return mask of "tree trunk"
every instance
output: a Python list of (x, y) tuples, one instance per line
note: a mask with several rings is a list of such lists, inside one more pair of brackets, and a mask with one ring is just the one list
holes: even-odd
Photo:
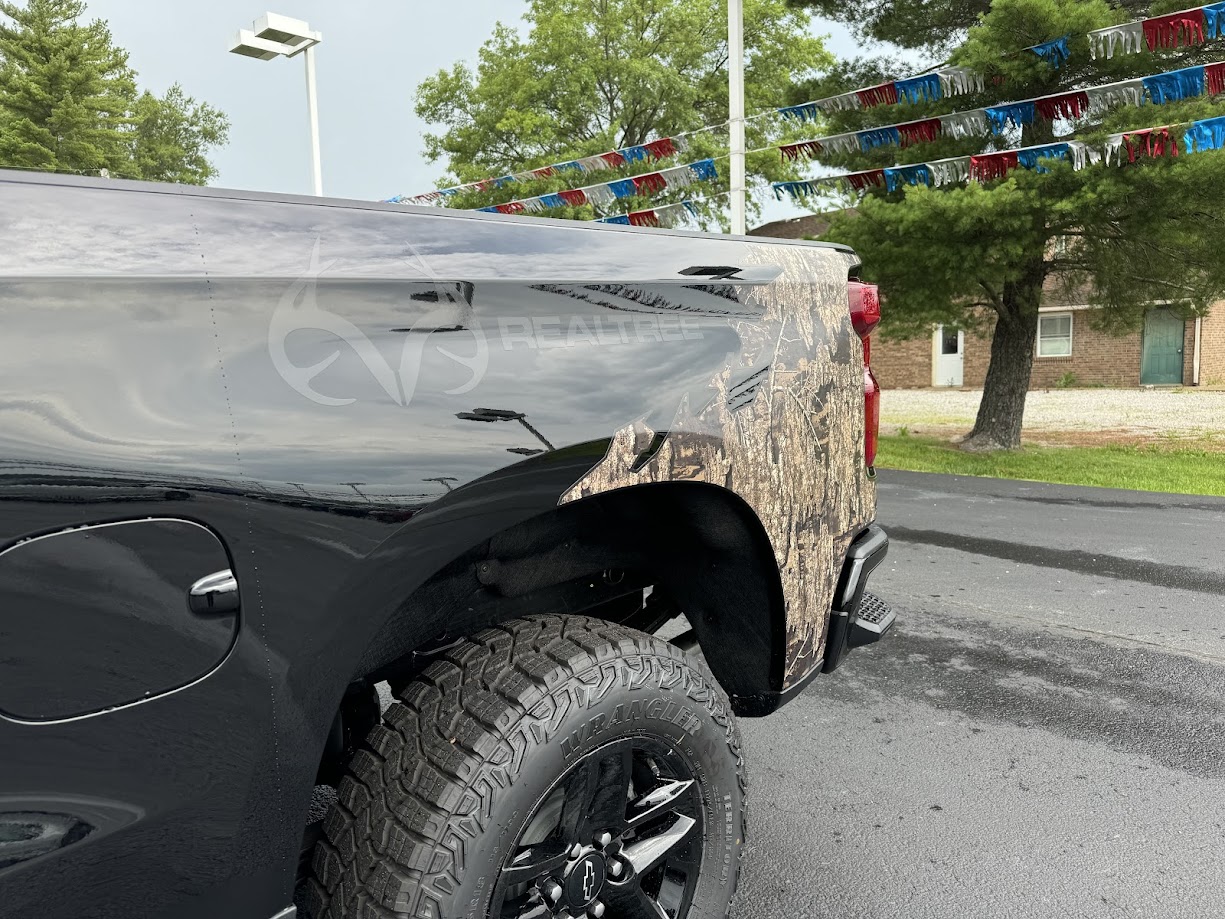
[(974, 427), (961, 444), (962, 449), (971, 452), (1019, 448), (1025, 404), (1035, 353), (1038, 320), (1045, 270), (1044, 264), (1038, 260), (1022, 279), (1005, 285), (998, 320), (993, 334), (990, 359), (981, 402)]

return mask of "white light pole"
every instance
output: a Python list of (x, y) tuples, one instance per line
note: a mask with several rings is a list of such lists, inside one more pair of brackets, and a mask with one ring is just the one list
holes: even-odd
[(744, 82), (743, 0), (728, 0), (728, 44), (730, 151), (730, 173), (731, 233), (742, 235), (746, 234), (746, 188)]
[(263, 60), (271, 60), (280, 56), (293, 57), (303, 53), (305, 62), (311, 142), (313, 193), (317, 196), (323, 196), (322, 169), (314, 49), (322, 40), (322, 34), (311, 30), (306, 22), (277, 14), (268, 13), (254, 22), (252, 30), (240, 30), (228, 49), (231, 53)]

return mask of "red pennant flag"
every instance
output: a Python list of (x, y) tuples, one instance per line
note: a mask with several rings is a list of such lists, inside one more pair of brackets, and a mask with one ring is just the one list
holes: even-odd
[(1089, 102), (1087, 92), (1071, 92), (1036, 100), (1035, 106), (1037, 115), (1041, 118), (1047, 120), (1053, 120), (1059, 117), (1068, 118), (1075, 118), (1079, 117), (1088, 110)]
[(523, 203), (515, 201), (503, 204), (497, 206), (497, 211), (502, 214), (516, 214), (523, 213), (526, 209)]
[(986, 182), (1001, 178), (1005, 176), (1019, 165), (1018, 153), (1014, 151), (971, 156), (970, 174), (972, 179), (982, 182)]
[(639, 194), (646, 195), (652, 194), (664, 190), (667, 186), (666, 181), (659, 172), (655, 172), (647, 174), (633, 177), (633, 182), (636, 190)]
[(660, 222), (656, 213), (654, 210), (643, 210), (645, 211), (632, 212), (628, 214), (629, 221), (632, 226), (647, 227), (660, 227)]
[(546, 178), (554, 175), (554, 169), (550, 166), (537, 169), (531, 171), (531, 175), (537, 178)]
[(678, 151), (672, 138), (664, 138), (643, 145), (645, 150), (654, 158), (659, 159), (675, 155)]
[(1169, 127), (1161, 127), (1126, 133), (1122, 138), (1129, 157), (1129, 163), (1135, 163), (1141, 154), (1153, 158), (1168, 156), (1177, 157), (1179, 153), (1175, 134), (1171, 133)]
[(890, 105), (897, 104), (898, 98), (896, 85), (893, 81), (873, 87), (855, 92), (863, 107), (869, 108), (881, 105)]
[(845, 178), (854, 190), (860, 191), (870, 187), (885, 185), (885, 177), (883, 169), (877, 169), (847, 175)]
[(1206, 93), (1210, 95), (1218, 95), (1225, 92), (1225, 62), (1209, 64), (1205, 66)]
[(792, 144), (780, 146), (780, 151), (784, 160), (795, 160), (802, 156), (809, 158), (814, 158), (820, 154), (823, 150), (822, 145), (817, 141), (811, 140)]
[(620, 152), (615, 151), (599, 155), (611, 168), (617, 168), (625, 163), (624, 157)]
[(900, 146), (905, 147), (915, 143), (935, 141), (941, 135), (941, 121), (937, 118), (924, 120), (898, 125), (898, 131), (901, 139)]
[(1143, 30), (1150, 52), (1162, 48), (1177, 48), (1181, 42), (1189, 46), (1203, 44), (1206, 37), (1206, 22), (1202, 7), (1158, 17), (1150, 18), (1143, 21)]
[(569, 206), (580, 206), (587, 203), (587, 198), (585, 192), (579, 188), (574, 190), (567, 190), (558, 192), (558, 194)]

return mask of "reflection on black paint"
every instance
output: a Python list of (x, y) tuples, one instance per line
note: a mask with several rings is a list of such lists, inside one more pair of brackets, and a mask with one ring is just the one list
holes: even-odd
[[(123, 184), (0, 173), (0, 551), (34, 534), (124, 519), (183, 517), (204, 525), (224, 539), (244, 597), (238, 633), (224, 663), (181, 691), (78, 720), (30, 725), (0, 718), (0, 814), (60, 814), (95, 828), (45, 871), (41, 859), (3, 867), (4, 913), (62, 919), (97, 913), (99, 890), (114, 915), (272, 916), (286, 907), (318, 756), (340, 698), (382, 623), (432, 574), (491, 535), (556, 507), (561, 495), (604, 458), (613, 432), (639, 419), (667, 431), (682, 400), (701, 405), (718, 395), (714, 377), (739, 362), (740, 328), (757, 320), (737, 293), (747, 284), (768, 281), (760, 244), (557, 224), (473, 219), (421, 210), (273, 199), (161, 186), (125, 193)], [(289, 291), (309, 291), (325, 328), (291, 326), (282, 344), (296, 368), (331, 360), (311, 384), (339, 405), (320, 405), (293, 388), (272, 362), (274, 314)], [(478, 424), (455, 417), (480, 405), (521, 413), (554, 451), (520, 424)], [(626, 336), (566, 339), (567, 331), (627, 319)], [(693, 265), (748, 265), (728, 282), (682, 273)], [(687, 336), (635, 334), (635, 320), (684, 324)], [(90, 639), (111, 655), (139, 649), (140, 631), (118, 646), (112, 634)], [(356, 331), (387, 385), (332, 327)], [(129, 801), (112, 817), (78, 802)], [(168, 683), (160, 677), (144, 682), (155, 693)], [(130, 660), (114, 680), (132, 680)]]

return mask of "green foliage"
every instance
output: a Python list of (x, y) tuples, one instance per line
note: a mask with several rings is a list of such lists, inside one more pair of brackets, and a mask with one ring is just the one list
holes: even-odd
[(200, 103), (185, 94), (180, 85), (174, 84), (161, 99), (146, 91), (138, 98), (134, 107), (134, 129), (132, 139), (132, 158), (137, 174), (148, 180), (203, 185), (216, 175), (216, 170), (206, 157), (209, 149), (224, 145), (228, 138), (229, 124), (226, 116), (206, 103)]
[(990, 9), (991, 0), (892, 0), (886, 3), (879, 0), (788, 0), (792, 7), (809, 9), (820, 16), (847, 24), (866, 38), (880, 42), (886, 42), (910, 49), (927, 49), (937, 53), (955, 43), (960, 35), (976, 18)]
[(111, 176), (203, 185), (217, 173), (206, 157), (211, 149), (227, 142), (229, 121), (218, 110), (189, 98), (177, 84), (160, 99), (148, 92), (138, 95), (135, 72), (129, 66), (127, 53), (114, 45), (107, 23), (97, 20), (81, 23), (86, 10), (83, 0), (30, 0), (22, 7), (12, 0), (0, 0), (0, 166), (89, 174), (107, 171)]
[(32, 0), (24, 7), (2, 0), (0, 10), (12, 23), (0, 22), (0, 108), (4, 110), (3, 132), (0, 136), (0, 164), (44, 169), (96, 172), (101, 169), (119, 170), (128, 163), (124, 132), (129, 123), (129, 106), (135, 90), (135, 76), (123, 51), (114, 47), (106, 23), (95, 21), (84, 26), (77, 22), (85, 10), (81, 0)]
[(1061, 375), (1055, 384), (1055, 389), (1068, 389), (1075, 388), (1080, 380), (1074, 372), (1069, 371)]
[[(532, 0), (526, 15), (527, 35), (501, 23), (482, 47), (476, 71), (461, 62), (422, 82), (416, 94), (416, 114), (444, 130), (426, 135), (426, 152), (431, 161), (445, 160), (449, 173), (439, 181), (440, 188), (599, 153), (727, 121), (728, 102), (725, 0)], [(796, 78), (805, 79), (833, 62), (819, 39), (808, 36), (809, 14), (787, 10), (784, 0), (746, 0), (746, 107), (749, 112), (779, 106)], [(593, 179), (574, 172), (485, 192), (466, 193), (449, 201), (453, 207), (472, 208), (642, 172), (642, 163), (618, 173), (606, 170)], [(722, 154), (727, 149), (724, 132), (707, 132), (690, 138), (688, 150), (659, 168)], [(796, 165), (781, 163), (776, 150), (749, 156), (749, 172), (773, 181), (796, 177)], [(749, 149), (773, 140), (779, 129), (749, 125)], [(552, 210), (549, 216), (590, 219), (591, 207)], [(652, 206), (646, 199), (627, 199), (619, 204), (621, 210)], [(727, 185), (710, 183), (691, 194), (709, 196)], [(684, 196), (652, 199), (657, 204)]]
[[(1021, 169), (988, 185), (871, 191), (856, 207), (833, 216), (825, 238), (854, 246), (863, 259), (867, 276), (882, 285), (886, 336), (926, 335), (935, 322), (965, 327), (992, 318), (1008, 332), (1008, 379), (988, 377), (980, 423), (988, 416), (1019, 434), (1023, 399), (993, 399), (1003, 389), (1025, 390), (1038, 307), (1046, 289), (1062, 287), (1066, 295), (1104, 308), (1097, 322), (1115, 332), (1137, 327), (1151, 301), (1172, 301), (1186, 314), (1199, 313), (1225, 294), (1225, 262), (1218, 254), (1225, 213), (1225, 152), (1218, 151), (1171, 159), (1145, 160), (1128, 167), (1101, 164), (1076, 172), (1066, 163), (1053, 163), (1045, 174)], [(910, 30), (892, 38), (914, 48), (940, 43), (929, 33), (933, 22), (960, 41), (950, 54), (950, 63), (970, 67), (987, 77), (985, 92), (922, 104), (844, 112), (830, 116), (820, 133), (833, 134), (1062, 92), (1163, 72), (1220, 58), (1219, 45), (1118, 55), (1112, 60), (1092, 60), (1085, 33), (1147, 13), (1118, 8), (1102, 0), (994, 0), (989, 4), (939, 0), (895, 0), (871, 5), (869, 29)], [(1102, 147), (1107, 134), (1225, 115), (1225, 97), (1194, 99), (1162, 106), (1122, 107), (1057, 127), (1046, 122), (994, 134), (822, 158), (823, 165), (851, 171), (1001, 150), (1074, 138)], [(883, 59), (842, 62), (827, 79), (796, 87), (807, 99), (909, 75)], [(1069, 34), (1072, 58), (1057, 70), (1023, 48)], [(828, 14), (827, 3), (809, 4)], [(933, 16), (920, 27), (915, 17)]]
[(1117, 445), (1105, 447), (1026, 447), (1021, 449), (991, 453), (964, 453), (946, 441), (926, 436), (881, 436), (877, 464), (879, 468), (1012, 479), (1171, 493), (1225, 496), (1225, 458), (1220, 437), (1207, 436), (1198, 442), (1172, 439), (1166, 443), (1148, 446)]

